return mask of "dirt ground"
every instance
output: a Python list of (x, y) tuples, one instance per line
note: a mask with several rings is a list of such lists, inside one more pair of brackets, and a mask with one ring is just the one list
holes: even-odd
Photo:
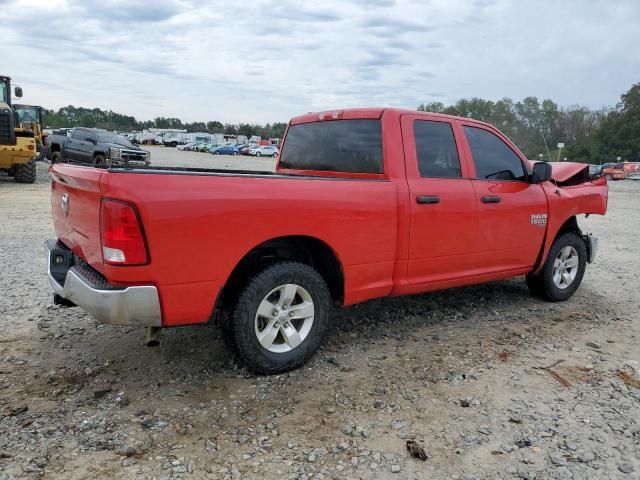
[[(570, 301), (555, 305), (531, 298), (522, 279), (410, 297), (379, 300), (335, 312), (335, 326), (327, 344), (306, 367), (282, 376), (258, 377), (248, 374), (225, 349), (216, 324), (163, 331), (160, 347), (145, 347), (143, 330), (100, 325), (83, 311), (52, 306), (42, 242), (53, 235), (46, 164), (40, 164), (37, 185), (19, 185), (0, 175), (0, 478), (129, 479), (333, 479), (354, 478), (437, 479), (581, 479), (640, 478), (640, 260), (637, 237), (640, 232), (640, 181), (612, 184), (608, 216), (580, 219), (581, 226), (601, 238), (597, 261), (588, 267), (582, 286)], [(245, 160), (154, 149), (152, 161), (159, 163), (171, 157), (186, 162), (221, 162), (232, 165)], [(426, 462), (410, 457), (404, 445), (413, 438), (426, 450)]]

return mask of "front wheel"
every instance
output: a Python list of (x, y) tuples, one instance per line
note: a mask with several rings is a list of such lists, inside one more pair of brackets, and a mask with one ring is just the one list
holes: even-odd
[(64, 159), (62, 155), (62, 152), (58, 151), (54, 151), (51, 155), (51, 163), (53, 164), (57, 163), (61, 163), (65, 160)]
[(92, 164), (94, 165), (92, 166), (103, 166), (106, 164), (106, 160), (104, 155), (98, 154), (94, 156)]
[(260, 152), (257, 152), (256, 155), (257, 157), (261, 157), (262, 156)]
[(568, 232), (557, 238), (552, 245), (540, 275), (528, 275), (527, 284), (532, 294), (553, 302), (568, 300), (578, 288), (581, 282), (586, 268), (587, 250), (584, 240), (576, 233)]
[(21, 164), (14, 165), (14, 179), (16, 183), (26, 183), (31, 184), (35, 183), (36, 179), (36, 161), (33, 157), (29, 162)]
[(322, 276), (313, 268), (305, 264), (294, 262), (285, 262), (270, 266), (252, 278), (240, 296), (233, 314), (233, 333), (238, 355), (250, 370), (259, 374), (277, 374), (299, 367), (309, 360), (323, 343), (327, 332), (331, 314), (331, 299), (327, 285)]

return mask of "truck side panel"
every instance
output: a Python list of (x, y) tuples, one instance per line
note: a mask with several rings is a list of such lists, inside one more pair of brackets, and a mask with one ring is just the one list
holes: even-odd
[(109, 281), (115, 284), (151, 284), (159, 286), (165, 325), (197, 323), (207, 320), (212, 310), (216, 297), (234, 268), (246, 254), (261, 243), (278, 237), (307, 236), (321, 240), (337, 253), (345, 278), (345, 305), (388, 294), (391, 290), (396, 248), (397, 203), (395, 184), (389, 181), (296, 178), (117, 173), (106, 172), (101, 179), (102, 196), (125, 200), (137, 205), (143, 222), (151, 256), (151, 265), (140, 267), (123, 267), (103, 265), (101, 270)]

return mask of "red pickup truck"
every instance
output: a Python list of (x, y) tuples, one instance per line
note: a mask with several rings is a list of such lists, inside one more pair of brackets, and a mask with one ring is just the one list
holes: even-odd
[(587, 262), (594, 261), (597, 239), (580, 231), (577, 214), (606, 214), (608, 190), (605, 178), (590, 179), (587, 164), (531, 162), (495, 127), (470, 119), (398, 109), (370, 108), (305, 114), (290, 120), (275, 173), (156, 167), (91, 167), (67, 164), (51, 165), (53, 218), (58, 238), (46, 242), (49, 258), (49, 277), (56, 303), (81, 306), (101, 321), (109, 324), (166, 327), (203, 323), (218, 316), (244, 364), (257, 373), (277, 373), (299, 366), (311, 357), (323, 342), (334, 305), (346, 306), (378, 297), (404, 295), (523, 276), (533, 293), (554, 302), (568, 299), (580, 285)]

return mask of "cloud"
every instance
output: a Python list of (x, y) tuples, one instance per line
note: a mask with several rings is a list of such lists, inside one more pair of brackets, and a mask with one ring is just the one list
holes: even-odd
[(103, 0), (84, 0), (74, 2), (73, 5), (86, 14), (90, 18), (96, 19), (103, 23), (114, 24), (111, 22), (121, 22), (126, 24), (143, 22), (144, 23), (165, 21), (181, 13), (183, 9), (190, 8), (189, 4), (176, 1), (161, 0), (157, 0), (150, 4), (149, 2), (138, 0), (119, 0), (106, 2)]
[(0, 58), (4, 67), (1, 73), (10, 75), (25, 89), (25, 101), (55, 108), (70, 104), (111, 109), (145, 119), (161, 116), (197, 120), (246, 121), (251, 122), (284, 121), (301, 112), (353, 106), (394, 105), (412, 108), (434, 97), (447, 104), (465, 96), (498, 99), (507, 96), (517, 99), (530, 95), (552, 99), (560, 104), (613, 105), (638, 77), (640, 59), (631, 45), (640, 44), (640, 31), (635, 24), (640, 15), (640, 3), (634, 0), (622, 0), (606, 6), (599, 2), (536, 0), (511, 1), (505, 0), (351, 0), (311, 3), (288, 0), (257, 0), (249, 4), (216, 0), (158, 0), (152, 4), (138, 0), (0, 0)]
[(429, 25), (418, 21), (400, 18), (396, 18), (387, 16), (376, 16), (367, 18), (360, 23), (363, 27), (398, 33), (421, 32), (425, 32), (433, 29)]

